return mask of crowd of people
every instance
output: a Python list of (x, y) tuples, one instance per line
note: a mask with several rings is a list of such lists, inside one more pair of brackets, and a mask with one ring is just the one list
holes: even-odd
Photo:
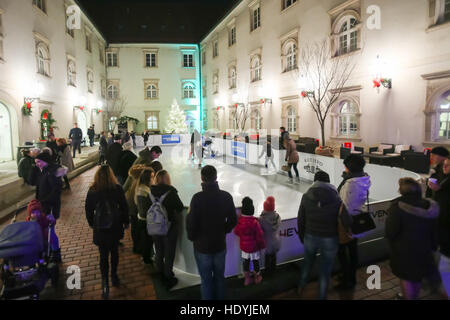
[[(182, 212), (187, 205), (182, 202), (168, 172), (158, 160), (163, 152), (159, 146), (146, 147), (136, 155), (133, 151), (135, 134), (126, 132), (120, 135), (102, 132), (99, 141), (99, 166), (87, 195), (85, 208), (87, 221), (93, 229), (93, 241), (99, 248), (103, 298), (107, 299), (109, 294), (109, 277), (113, 286), (121, 286), (117, 271), (119, 260), (119, 247), (125, 231), (130, 226), (134, 253), (140, 255), (144, 264), (154, 264), (168, 289), (174, 287), (178, 281), (173, 271), (176, 248), (183, 217)], [(220, 189), (217, 179), (217, 170), (208, 164), (201, 169), (201, 191), (192, 196), (186, 220), (186, 231), (188, 239), (193, 242), (194, 254), (201, 280), (202, 299), (223, 299), (225, 295), (225, 280), (226, 234), (233, 232), (239, 237), (245, 286), (262, 283), (263, 273), (268, 276), (276, 274), (277, 254), (281, 247), (280, 232), (281, 219), (275, 208), (275, 198), (270, 196), (265, 200), (261, 214), (255, 218), (255, 206), (251, 198), (245, 196), (238, 211), (230, 193)], [(385, 235), (391, 249), (390, 263), (393, 274), (399, 278), (402, 291), (398, 298), (415, 299), (419, 297), (422, 280), (439, 277), (448, 296), (450, 292), (450, 160), (447, 148), (437, 147), (432, 150), (433, 172), (426, 183), (427, 189), (423, 193), (421, 183), (411, 178), (399, 179), (399, 197), (391, 202), (386, 222)], [(302, 295), (316, 256), (320, 253), (319, 282), (319, 299), (326, 299), (335, 260), (339, 261), (338, 285), (335, 290), (349, 290), (355, 288), (357, 281), (356, 273), (358, 265), (358, 239), (366, 235), (352, 233), (352, 221), (369, 201), (370, 177), (364, 170), (366, 162), (362, 156), (353, 154), (345, 159), (342, 181), (337, 188), (331, 184), (329, 174), (323, 171), (316, 172), (313, 184), (303, 196), (298, 212), (298, 237), (304, 248), (304, 257), (297, 292)], [(25, 150), (23, 159), (19, 162), (19, 175), (28, 184), (36, 186), (36, 200), (29, 209), (30, 218), (38, 219), (45, 225), (56, 223), (60, 215), (62, 179), (70, 190), (67, 174), (75, 168), (67, 140), (50, 135), (46, 147), (42, 149)], [(282, 134), (282, 141), (287, 151), (286, 160), (289, 165), (289, 181), (293, 181), (292, 167), (298, 179), (298, 155), (288, 134)], [(79, 130), (76, 125), (69, 134), (74, 154), (78, 148)], [(262, 155), (266, 154), (266, 166), (272, 158), (270, 140)], [(61, 254), (56, 234), (51, 248), (57, 254)], [(49, 220), (41, 219), (39, 212), (43, 213)], [(440, 255), (438, 264), (435, 254), (438, 250)], [(264, 271), (260, 261), (264, 257)]]

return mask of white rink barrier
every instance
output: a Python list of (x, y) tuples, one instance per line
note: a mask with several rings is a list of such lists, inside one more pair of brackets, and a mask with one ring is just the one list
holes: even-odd
[[(398, 180), (403, 177), (421, 178), (418, 174), (398, 168), (367, 164), (364, 170), (370, 175), (372, 184), (370, 191), (370, 212), (376, 224), (377, 228), (368, 233), (364, 237), (359, 239), (359, 251), (360, 261), (368, 261), (386, 256), (387, 250), (386, 244), (383, 239), (385, 222), (390, 201), (398, 196)], [(299, 153), (300, 160), (298, 166), (300, 177), (313, 182), (314, 173), (319, 169), (326, 172), (330, 175), (331, 183), (337, 186), (342, 180), (341, 176), (344, 169), (343, 160), (339, 159), (304, 153)], [(277, 255), (277, 263), (281, 264), (295, 261), (301, 259), (304, 253), (304, 248), (298, 238), (297, 216), (292, 216), (282, 220), (280, 229), (281, 243), (281, 248)], [(262, 145), (251, 144), (221, 139), (213, 139), (213, 150), (229, 155), (233, 164), (235, 160), (253, 164), (264, 164), (264, 157), (258, 160), (262, 150)], [(198, 272), (193, 252), (193, 243), (187, 239), (185, 228), (185, 221), (187, 210), (183, 214), (183, 221), (179, 222), (180, 230), (180, 236), (178, 241), (177, 252), (174, 266), (185, 272), (198, 275)], [(227, 277), (234, 276), (242, 273), (242, 265), (241, 252), (239, 246), (239, 238), (231, 233), (226, 236), (227, 247), (226, 266), (225, 273)], [(285, 150), (273, 150), (275, 164), (279, 169), (284, 163)], [(264, 254), (262, 254), (261, 266), (264, 262)]]
[[(190, 134), (167, 134), (163, 135), (149, 135), (149, 140), (148, 138), (147, 145), (148, 147), (157, 146), (164, 146), (183, 145), (190, 144), (191, 136)], [(144, 146), (143, 139), (141, 136), (142, 140), (142, 146)]]

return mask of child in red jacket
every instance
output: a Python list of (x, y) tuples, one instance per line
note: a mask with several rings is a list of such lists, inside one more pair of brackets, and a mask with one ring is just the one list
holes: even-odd
[[(250, 285), (253, 281), (258, 285), (262, 280), (259, 263), (260, 257), (260, 251), (266, 247), (264, 235), (260, 225), (258, 219), (254, 217), (254, 209), (253, 202), (249, 197), (245, 197), (242, 202), (241, 214), (238, 220), (238, 223), (234, 230), (235, 234), (240, 237), (240, 247), (242, 251), (243, 265), (245, 280), (245, 286)], [(250, 262), (252, 260), (254, 272), (250, 273)]]

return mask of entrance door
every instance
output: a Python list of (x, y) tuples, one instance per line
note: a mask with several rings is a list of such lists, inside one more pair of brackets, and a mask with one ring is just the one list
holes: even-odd
[(12, 139), (11, 130), (11, 126), (10, 115), (8, 109), (0, 102), (0, 161), (7, 161), (12, 160), (12, 144), (11, 137)]
[(87, 137), (87, 133), (88, 125), (85, 113), (81, 111), (79, 111), (77, 115), (77, 121), (78, 127), (82, 130), (83, 134), (83, 138)]

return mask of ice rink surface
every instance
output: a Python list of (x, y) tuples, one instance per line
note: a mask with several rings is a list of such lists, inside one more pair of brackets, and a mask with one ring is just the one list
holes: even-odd
[[(286, 176), (269, 172), (265, 169), (263, 160), (261, 160), (261, 166), (251, 165), (242, 163), (226, 164), (232, 162), (222, 157), (214, 159), (204, 159), (202, 165), (213, 165), (218, 170), (218, 177), (219, 187), (232, 195), (236, 207), (240, 207), (243, 197), (248, 196), (253, 200), (255, 208), (255, 216), (259, 216), (263, 208), (263, 203), (268, 196), (273, 196), (275, 200), (276, 211), (280, 214), (282, 220), (296, 218), (303, 193), (311, 186), (311, 182), (303, 181), (298, 184), (291, 185), (287, 183), (288, 179)], [(193, 161), (189, 159), (190, 146), (173, 146), (169, 147), (162, 147), (163, 153), (159, 160), (170, 175), (172, 180), (172, 184), (178, 191), (179, 195), (185, 206), (189, 206), (192, 196), (201, 190), (201, 178), (197, 160)]]

